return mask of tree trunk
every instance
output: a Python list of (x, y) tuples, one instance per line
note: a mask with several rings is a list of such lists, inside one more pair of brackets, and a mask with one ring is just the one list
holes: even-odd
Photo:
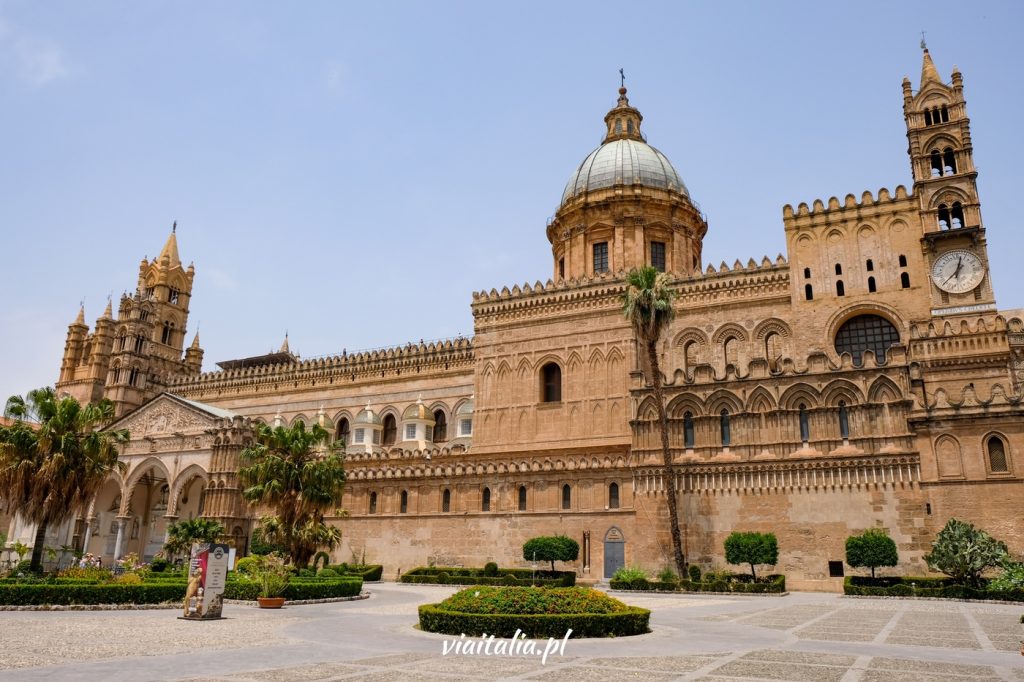
[(875, 578), (875, 568), (873, 565), (871, 568), (871, 575), (873, 581)]
[(755, 565), (752, 563), (750, 564), (751, 568), (753, 581), (756, 582), (756, 578)]
[(42, 573), (42, 562), (47, 524), (44, 522), (39, 522), (37, 525), (36, 537), (34, 542), (31, 560), (31, 569), (33, 572)]
[(670, 447), (667, 419), (660, 369), (657, 353), (656, 340), (647, 343), (647, 349), (656, 403), (658, 411), (660, 432), (663, 454), (663, 461), (666, 472), (666, 491), (668, 499), (669, 517), (674, 559), (678, 576), (683, 577), (687, 575), (685, 559), (682, 548), (682, 543), (678, 513), (675, 468)]

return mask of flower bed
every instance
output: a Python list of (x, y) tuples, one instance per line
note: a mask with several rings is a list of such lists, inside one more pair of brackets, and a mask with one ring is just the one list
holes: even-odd
[(571, 629), (571, 638), (590, 637), (629, 636), (649, 632), (649, 610), (629, 606), (599, 591), (581, 588), (492, 587), (482, 586), (461, 591), (441, 603), (419, 606), (420, 627), (427, 631), (454, 635), (479, 636), (484, 634), (511, 638), (519, 631), (529, 638), (550, 637), (562, 638)]
[(400, 580), (404, 583), (446, 584), (463, 585), (522, 586), (571, 587), (575, 585), (576, 573), (569, 571), (534, 571), (530, 569), (497, 569), (496, 574), (485, 574), (484, 569), (448, 567), (419, 567), (402, 575)]
[(877, 596), (926, 597), (956, 599), (996, 600), (1024, 602), (1024, 590), (991, 590), (984, 587), (974, 587), (955, 584), (948, 578), (914, 577), (896, 577), (874, 578), (855, 576), (848, 576), (844, 581), (844, 594), (855, 596)]

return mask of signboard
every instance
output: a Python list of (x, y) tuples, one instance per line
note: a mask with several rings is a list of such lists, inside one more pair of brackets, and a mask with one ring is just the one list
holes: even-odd
[(195, 543), (192, 548), (189, 566), (189, 577), (183, 607), (183, 618), (195, 620), (217, 619), (221, 618), (223, 595), (229, 563), (229, 547), (225, 544)]

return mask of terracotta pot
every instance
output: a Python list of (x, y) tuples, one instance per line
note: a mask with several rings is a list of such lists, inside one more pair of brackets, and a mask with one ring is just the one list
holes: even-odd
[(282, 608), (285, 602), (285, 597), (257, 597), (259, 608), (278, 609)]

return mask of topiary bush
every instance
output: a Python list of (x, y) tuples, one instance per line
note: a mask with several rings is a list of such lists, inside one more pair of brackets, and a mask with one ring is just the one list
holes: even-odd
[(649, 632), (649, 611), (629, 606), (600, 592), (583, 588), (544, 589), (529, 587), (507, 588), (480, 587), (461, 591), (441, 603), (421, 606), (419, 610), (421, 628), (426, 631), (469, 636), (486, 634), (498, 637), (512, 637), (519, 631), (529, 638), (562, 637), (571, 629), (571, 637), (629, 636)]
[[(562, 572), (534, 571), (527, 569), (498, 569), (498, 575), (490, 576), (483, 575), (483, 569), (472, 569), (449, 567), (419, 567), (402, 575), (399, 580), (405, 583), (428, 584), (496, 585), (518, 585), (529, 584), (548, 587), (570, 587), (575, 585), (576, 574), (567, 570)], [(438, 575), (445, 573), (445, 582), (441, 584)]]
[(733, 532), (725, 541), (724, 545), (726, 562), (733, 565), (746, 564), (750, 566), (752, 579), (756, 580), (755, 566), (761, 564), (775, 565), (778, 560), (778, 545), (776, 537), (773, 533), (745, 532)]
[(846, 563), (853, 568), (866, 567), (871, 568), (871, 577), (875, 578), (875, 568), (884, 566), (893, 567), (898, 564), (898, 553), (896, 543), (880, 528), (866, 529), (862, 534), (848, 537), (845, 544), (846, 554)]
[(483, 575), (489, 577), (493, 577), (498, 575), (498, 567), (497, 563), (493, 562), (489, 562), (484, 565), (483, 571)]
[(329, 564), (330, 557), (327, 552), (319, 551), (313, 557), (311, 568), (316, 574), (318, 567), (318, 563), (320, 568), (326, 568)]
[(688, 568), (688, 573), (689, 579), (693, 582), (699, 582), (701, 579), (701, 570), (699, 566), (695, 564), (690, 564)]
[(339, 577), (338, 573), (332, 569), (328, 568), (322, 568), (317, 574), (318, 579), (330, 578)]
[(258, 569), (259, 565), (259, 559), (255, 555), (238, 559), (235, 566), (235, 571), (240, 574), (250, 576), (254, 575)]
[(579, 544), (574, 540), (565, 536), (539, 536), (526, 541), (523, 546), (523, 558), (528, 561), (549, 561), (551, 565), (551, 571), (555, 572), (555, 561), (569, 562), (577, 560), (579, 553)]

